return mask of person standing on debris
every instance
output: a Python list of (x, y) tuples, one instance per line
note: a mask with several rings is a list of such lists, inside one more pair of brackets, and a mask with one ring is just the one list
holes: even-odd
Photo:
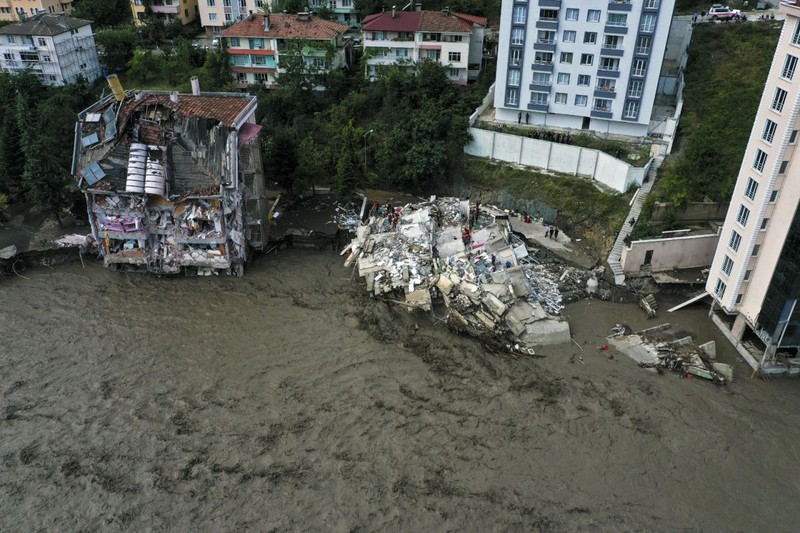
[(431, 251), (432, 253), (432, 257), (434, 260), (439, 258), (439, 251), (436, 245), (434, 244)]
[(464, 227), (466, 228), (463, 228), (462, 236), (464, 245), (467, 246), (470, 244), (471, 240), (471, 233), (469, 229), (469, 228)]
[(393, 217), (392, 218), (392, 228), (395, 229), (396, 229), (399, 219), (399, 213), (394, 213)]
[(632, 218), (629, 221), (630, 225), (633, 226), (635, 224), (636, 220), (634, 217), (630, 217)]
[(497, 264), (496, 266), (496, 257), (493, 253), (491, 256), (492, 273), (496, 271)]
[(554, 239), (557, 240), (558, 240), (559, 230), (557, 227), (555, 228), (554, 229)]
[(387, 202), (386, 207), (387, 210), (386, 213), (387, 218), (393, 216), (394, 212), (393, 206), (392, 206), (391, 202)]

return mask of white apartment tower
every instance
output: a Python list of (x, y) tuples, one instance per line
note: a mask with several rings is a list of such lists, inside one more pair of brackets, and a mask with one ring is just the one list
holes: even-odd
[(615, 134), (642, 136), (647, 134), (671, 22), (674, 0), (503, 0), (502, 4), (495, 95), (496, 119), (513, 123), (529, 117), (529, 123), (547, 127), (582, 129)]
[(759, 348), (747, 361), (756, 368), (766, 368), (772, 363), (777, 352), (796, 353), (800, 343), (800, 310), (795, 307), (800, 293), (800, 213), (797, 208), (800, 197), (800, 152), (797, 148), (800, 105), (800, 73), (797, 68), (800, 55), (800, 0), (783, 1), (780, 6), (786, 18), (767, 79), (705, 289), (715, 298), (713, 306), (721, 308), (723, 320), (717, 322), (730, 328), (730, 335), (738, 346), (749, 346)]

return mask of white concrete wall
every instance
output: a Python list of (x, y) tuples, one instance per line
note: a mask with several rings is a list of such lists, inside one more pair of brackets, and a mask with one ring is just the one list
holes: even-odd
[(606, 186), (620, 192), (625, 192), (633, 184), (641, 185), (650, 163), (644, 167), (634, 167), (603, 152), (592, 149), (490, 131), (473, 127), (469, 130), (473, 140), (465, 147), (465, 152), (469, 155), (499, 160), (506, 162), (594, 179)]
[(620, 261), (623, 269), (626, 274), (638, 272), (644, 263), (646, 252), (653, 250), (650, 267), (653, 272), (679, 269), (705, 267), (711, 264), (717, 244), (719, 240), (719, 235), (705, 235), (643, 240), (631, 242), (630, 247), (623, 249)]

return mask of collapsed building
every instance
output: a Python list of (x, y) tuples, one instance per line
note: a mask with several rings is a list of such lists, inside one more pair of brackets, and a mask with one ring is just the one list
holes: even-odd
[(264, 249), (269, 237), (268, 212), (258, 138), (261, 127), (255, 123), (256, 97), (238, 93), (201, 93), (196, 76), (192, 81), (192, 95), (157, 91), (124, 91), (115, 76), (109, 76), (112, 93), (80, 113), (76, 126), (72, 172), (86, 198), (91, 233), (97, 241), (106, 266), (162, 274), (191, 273), (201, 275), (222, 272), (241, 274), (250, 249)]
[[(512, 233), (507, 214), (496, 209), (483, 207), (471, 216), (469, 202), (454, 198), (432, 199), (428, 202), (406, 205), (395, 214), (395, 208), (375, 206), (367, 222), (356, 227), (356, 236), (341, 254), (349, 253), (344, 266), (354, 268), (366, 282), (367, 290), (375, 296), (396, 302), (407, 308), (431, 311), (439, 301), (446, 310), (448, 323), (460, 331), (501, 342), (519, 353), (533, 353), (532, 346), (570, 342), (569, 324), (559, 316), (564, 307), (558, 287), (558, 275), (539, 265), (529, 253), (525, 243)], [(465, 238), (465, 229), (472, 226), (469, 236)]]

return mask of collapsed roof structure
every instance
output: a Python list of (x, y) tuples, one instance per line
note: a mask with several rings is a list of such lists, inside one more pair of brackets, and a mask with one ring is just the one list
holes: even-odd
[(433, 199), (428, 202), (408, 205), (397, 211), (398, 217), (395, 222), (393, 207), (388, 213), (384, 208), (374, 209), (367, 222), (357, 228), (355, 237), (342, 253), (351, 252), (345, 262), (346, 267), (352, 266), (366, 282), (367, 288), (374, 296), (388, 298), (409, 308), (430, 311), (438, 300), (446, 307), (448, 323), (458, 329), (479, 336), (501, 340), (521, 353), (532, 353), (532, 346), (570, 342), (569, 324), (559, 316), (563, 308), (556, 275), (536, 263), (521, 240), (512, 234), (507, 213), (484, 207), (471, 217), (473, 230), (467, 239), (463, 233), (470, 220), (470, 203), (454, 198)]
[(268, 215), (259, 145), (256, 139), (261, 127), (255, 124), (256, 97), (238, 93), (200, 93), (198, 79), (192, 78), (193, 95), (157, 91), (123, 91), (115, 75), (108, 77), (113, 93), (79, 113), (74, 144), (72, 172), (86, 198), (91, 229), (100, 246), (105, 265), (128, 270), (143, 270), (159, 274), (194, 273), (205, 275), (222, 271), (242, 275), (249, 248), (263, 249), (269, 237)]

